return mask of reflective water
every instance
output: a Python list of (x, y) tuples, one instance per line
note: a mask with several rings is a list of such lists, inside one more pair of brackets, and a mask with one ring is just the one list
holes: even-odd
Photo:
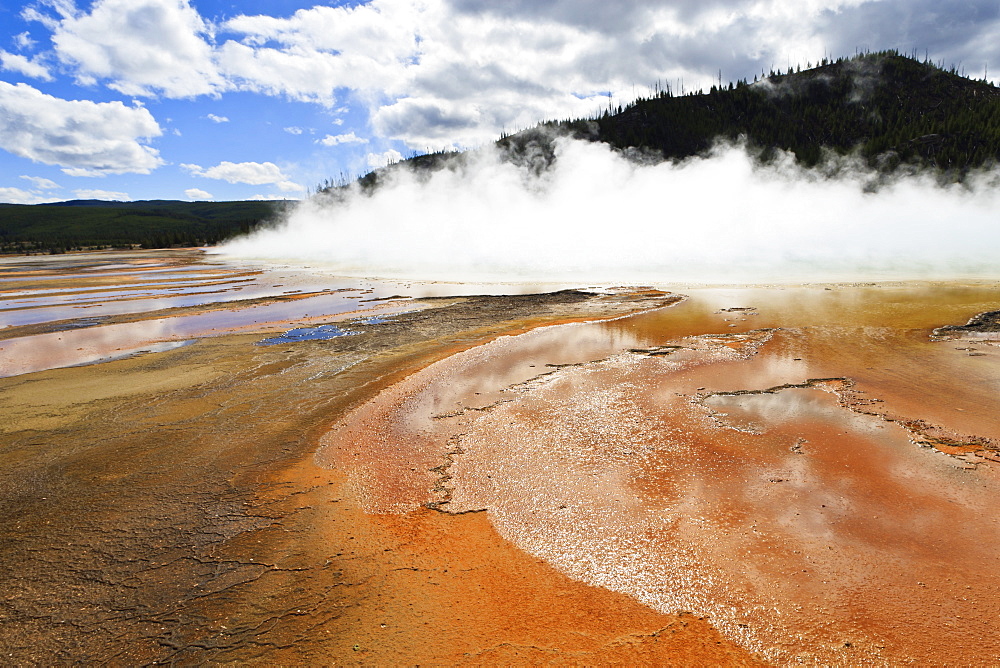
[[(204, 337), (239, 332), (280, 332), (299, 324), (320, 326), (326, 321), (352, 315), (374, 317), (412, 309), (408, 298), (445, 295), (524, 293), (538, 291), (538, 285), (516, 284), (487, 286), (368, 280), (333, 276), (305, 268), (233, 262), (193, 250), (69, 254), (53, 256), (9, 256), (0, 258), (0, 377), (117, 358)], [(565, 286), (547, 286), (543, 289), (558, 289)]]
[(290, 330), (279, 336), (267, 338), (257, 342), (256, 345), (265, 346), (306, 341), (327, 340), (344, 336), (355, 335), (361, 333), (348, 330), (332, 325), (320, 325), (320, 326), (305, 328), (295, 328)]
[(332, 427), (318, 460), (350, 471), (370, 512), (404, 512), (423, 503), (452, 513), (486, 509), (499, 532), (522, 548), (579, 579), (630, 594), (657, 609), (706, 615), (726, 634), (776, 663), (994, 663), (1000, 652), (1000, 520), (991, 509), (1000, 490), (1000, 349), (986, 341), (932, 340), (934, 327), (959, 323), (1000, 303), (996, 284), (982, 283), (688, 290), (689, 299), (669, 309), (610, 322), (552, 328), (501, 340), (444, 360), (387, 390)]

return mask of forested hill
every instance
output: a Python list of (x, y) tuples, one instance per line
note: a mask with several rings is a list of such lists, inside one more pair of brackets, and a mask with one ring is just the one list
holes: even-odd
[(61, 203), (30, 205), (0, 204), (0, 253), (40, 252), (56, 253), (74, 249), (189, 246), (211, 244), (253, 229), (275, 218), (291, 203), (258, 201), (236, 202), (191, 202), (160, 200), (125, 202), (114, 202), (95, 200), (75, 200)]
[(599, 118), (546, 123), (534, 129), (502, 138), (499, 143), (518, 154), (527, 144), (556, 130), (607, 143), (621, 149), (634, 148), (661, 155), (666, 159), (681, 159), (705, 152), (720, 140), (743, 140), (767, 159), (775, 148), (792, 152), (801, 163), (811, 167), (821, 160), (826, 148), (841, 155), (856, 151), (873, 167), (889, 171), (902, 164), (938, 167), (960, 179), (968, 170), (995, 162), (1000, 158), (1000, 89), (987, 82), (969, 79), (949, 70), (889, 51), (842, 59), (799, 72), (771, 73), (758, 79), (714, 86), (706, 93), (679, 95), (665, 89), (623, 108), (605, 111)]

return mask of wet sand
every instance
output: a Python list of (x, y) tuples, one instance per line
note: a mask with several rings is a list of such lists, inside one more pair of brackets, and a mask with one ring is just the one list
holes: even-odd
[[(391, 300), (398, 286), (354, 286), (291, 273), (286, 278), (206, 262), (198, 253), (176, 252), (38, 267), (9, 262), (0, 275), (9, 303), (47, 289), (98, 313), (94, 322), (27, 302), (0, 332), (0, 520), (0, 560), (11, 575), (0, 584), (0, 654), (10, 663), (94, 662), (124, 664), (161, 662), (531, 664), (992, 663), (998, 655), (998, 526), (989, 509), (997, 491), (1000, 351), (983, 331), (934, 330), (998, 308), (995, 286), (987, 283), (676, 289), (686, 295), (628, 291)], [(293, 326), (329, 323), (356, 333), (331, 339), (256, 345)], [(132, 299), (156, 272), (186, 300)], [(88, 335), (92, 349), (35, 338)], [(123, 302), (80, 295), (103, 285), (118, 291)], [(204, 294), (191, 294), (192, 276), (210, 277)], [(48, 368), (103, 359), (101, 364)]]
[[(0, 655), (10, 664), (93, 663), (121, 664), (230, 662), (274, 664), (359, 663), (753, 663), (753, 659), (695, 615), (663, 615), (621, 594), (575, 581), (499, 536), (484, 514), (452, 516), (424, 507), (402, 515), (364, 513), (357, 485), (345, 472), (318, 466), (313, 459), (319, 440), (337, 417), (424, 366), (497, 337), (557, 322), (615, 316), (669, 302), (662, 294), (602, 296), (569, 294), (430, 299), (396, 308), (407, 311), (370, 326), (366, 315), (349, 314), (325, 318), (360, 332), (352, 336), (268, 346), (254, 345), (292, 323), (272, 322), (253, 333), (199, 336), (195, 344), (93, 364), (23, 373), (0, 379), (0, 511), (0, 559), (8, 575), (0, 584)], [(42, 347), (36, 349), (41, 367), (64, 362)], [(187, 317), (195, 311), (152, 311), (150, 317)], [(101, 325), (63, 330), (100, 332)]]

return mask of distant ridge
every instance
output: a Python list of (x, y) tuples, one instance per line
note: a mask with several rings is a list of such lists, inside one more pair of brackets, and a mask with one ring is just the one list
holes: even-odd
[(85, 199), (76, 199), (58, 202), (42, 203), (37, 206), (89, 206), (107, 208), (131, 208), (170, 207), (179, 204), (181, 209), (194, 205), (205, 204), (212, 205), (221, 204), (225, 206), (234, 202), (219, 202), (215, 201), (203, 202), (194, 202), (179, 200), (138, 200), (132, 201)]
[(168, 200), (155, 200), (126, 202), (95, 200), (73, 200), (64, 202), (31, 205), (0, 204), (0, 253), (59, 253), (71, 250), (115, 248), (153, 248), (210, 245), (239, 234), (251, 231), (277, 218), (294, 203), (259, 201), (209, 202), (191, 202)]

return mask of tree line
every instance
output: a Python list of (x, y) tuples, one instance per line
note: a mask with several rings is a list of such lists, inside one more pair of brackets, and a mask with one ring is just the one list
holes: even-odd
[(291, 203), (281, 202), (194, 202), (166, 201), (138, 202), (105, 202), (93, 200), (82, 200), (55, 204), (33, 205), (0, 204), (0, 253), (61, 253), (76, 250), (188, 247), (216, 244), (229, 238), (250, 232), (277, 219)]

